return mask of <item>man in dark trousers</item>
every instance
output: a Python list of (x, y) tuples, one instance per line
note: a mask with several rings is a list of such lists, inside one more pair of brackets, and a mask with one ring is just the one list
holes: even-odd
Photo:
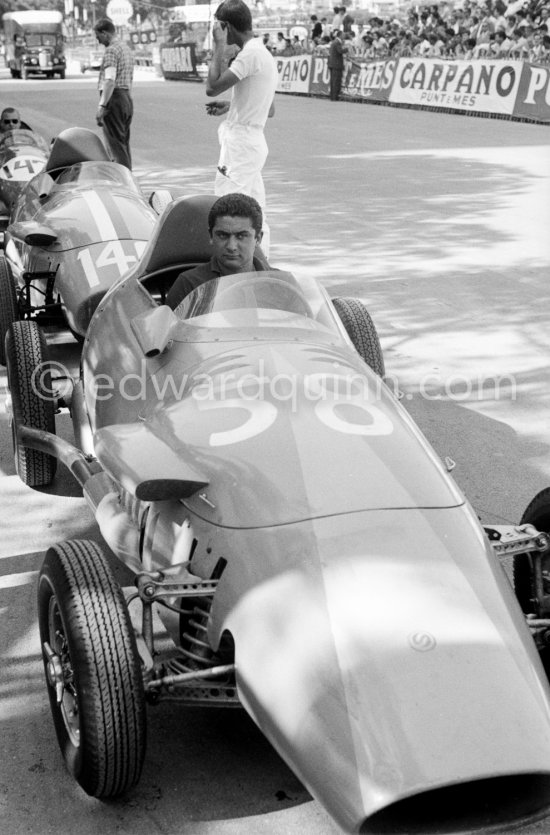
[(132, 50), (117, 38), (115, 26), (109, 18), (102, 18), (96, 24), (94, 28), (98, 42), (106, 47), (100, 71), (98, 85), (100, 96), (96, 117), (97, 124), (103, 127), (104, 134), (114, 161), (131, 169), (130, 136), (130, 127), (133, 115), (132, 87), (134, 62)]
[(339, 30), (335, 30), (332, 35), (332, 39), (330, 43), (328, 61), (328, 66), (330, 74), (330, 99), (336, 102), (339, 98), (341, 89), (344, 66), (344, 54), (349, 50), (344, 44), (342, 38), (342, 32)]

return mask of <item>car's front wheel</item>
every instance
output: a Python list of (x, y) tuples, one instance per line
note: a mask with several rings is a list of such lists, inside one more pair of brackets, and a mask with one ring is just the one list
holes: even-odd
[[(533, 561), (529, 555), (524, 554), (514, 557), (513, 566), (513, 584), (516, 596), (524, 613), (536, 617), (547, 616), (546, 612), (541, 612), (537, 599), (535, 577)], [(521, 517), (520, 524), (531, 524), (539, 531), (550, 535), (550, 488), (546, 488), (537, 494), (529, 504)], [(542, 555), (542, 575), (543, 591), (545, 596), (550, 595), (550, 549)], [(540, 653), (546, 672), (550, 675), (550, 647), (544, 647)]]
[(140, 660), (128, 611), (122, 592), (101, 549), (95, 542), (73, 540), (48, 549), (40, 574), (38, 586), (38, 611), (40, 638), (49, 699), (58, 741), (69, 772), (89, 795), (101, 798), (115, 797), (125, 793), (137, 783), (141, 775), (146, 743), (145, 703)]
[(373, 371), (381, 377), (385, 376), (385, 367), (383, 355), (377, 331), (370, 315), (365, 305), (357, 299), (340, 297), (331, 299), (333, 304), (340, 319), (357, 352)]
[[(524, 612), (528, 614), (537, 614), (536, 607), (533, 571), (531, 559), (523, 554), (514, 558), (513, 571), (513, 579), (516, 595)], [(521, 517), (520, 524), (532, 524), (538, 531), (550, 534), (550, 488), (546, 488), (537, 494), (529, 504)], [(550, 593), (550, 572), (548, 582)], [(550, 571), (550, 551), (548, 559)]]

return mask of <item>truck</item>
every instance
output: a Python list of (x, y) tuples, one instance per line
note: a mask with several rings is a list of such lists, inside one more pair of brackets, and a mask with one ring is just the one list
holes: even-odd
[(25, 79), (32, 75), (43, 75), (52, 79), (56, 74), (64, 80), (66, 69), (66, 61), (64, 53), (65, 38), (63, 28), (63, 17), (61, 12), (50, 10), (31, 10), (25, 11), (7, 12), (2, 16), (5, 41), (5, 60), (12, 77)]

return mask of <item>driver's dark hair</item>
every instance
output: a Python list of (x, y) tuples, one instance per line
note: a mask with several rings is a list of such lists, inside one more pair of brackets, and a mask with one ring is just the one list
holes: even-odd
[(212, 233), (213, 228), (218, 217), (228, 216), (249, 218), (257, 236), (262, 232), (263, 220), (262, 210), (258, 202), (253, 198), (247, 195), (240, 193), (230, 193), (217, 199), (210, 209), (208, 217), (208, 224), (209, 232)]
[(102, 32), (106, 32), (112, 34), (116, 32), (116, 28), (113, 22), (110, 18), (105, 17), (98, 20), (94, 27), (94, 31), (97, 33)]
[(215, 18), (220, 21), (231, 23), (238, 32), (243, 33), (250, 31), (253, 28), (251, 11), (243, 0), (224, 0), (217, 9), (215, 13)]

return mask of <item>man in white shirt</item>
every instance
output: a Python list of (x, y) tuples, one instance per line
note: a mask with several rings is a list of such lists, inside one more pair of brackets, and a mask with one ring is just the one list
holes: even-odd
[[(263, 248), (267, 256), (269, 245), (269, 231), (265, 222), (265, 189), (261, 172), (267, 158), (268, 150), (263, 130), (268, 117), (274, 115), (274, 96), (278, 81), (277, 67), (274, 58), (265, 48), (261, 38), (254, 38), (250, 8), (241, 0), (224, 0), (216, 11), (213, 32), (213, 53), (208, 73), (206, 93), (210, 97), (215, 97), (232, 88), (231, 101), (217, 101), (206, 106), (209, 115), (228, 115), (219, 128), (220, 154), (214, 189), (217, 196), (239, 191), (256, 199), (264, 212), (264, 229)], [(236, 45), (241, 49), (228, 68), (224, 69), (224, 52), (227, 45)]]

